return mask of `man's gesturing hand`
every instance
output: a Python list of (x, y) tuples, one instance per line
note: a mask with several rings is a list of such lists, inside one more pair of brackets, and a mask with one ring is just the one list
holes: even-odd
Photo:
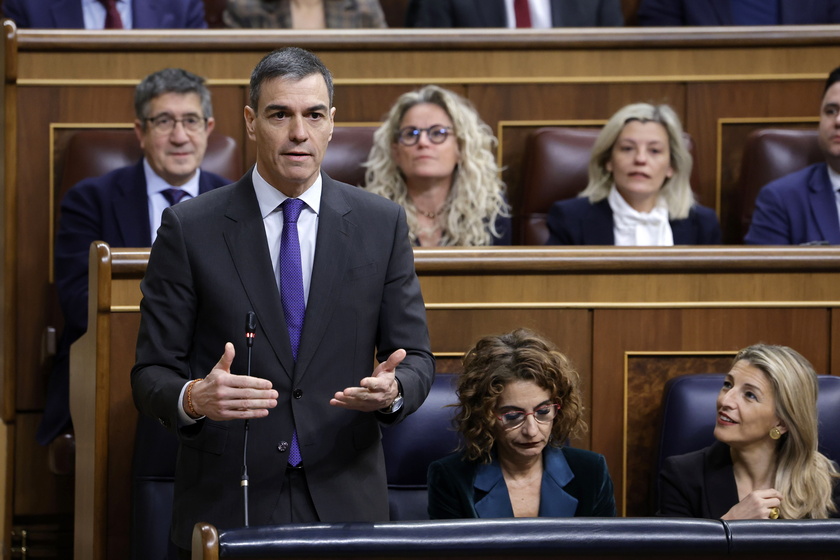
[[(229, 342), (225, 346), (224, 353), (212, 370), (203, 380), (194, 383), (190, 395), (193, 409), (199, 415), (215, 420), (227, 420), (266, 417), (270, 409), (277, 406), (278, 391), (273, 390), (271, 382), (261, 378), (230, 374), (230, 369), (235, 353), (233, 344)], [(184, 404), (185, 410), (189, 411), (186, 400), (187, 396), (185, 391)]]
[(395, 376), (395, 370), (405, 357), (407, 353), (402, 349), (398, 349), (390, 355), (386, 361), (378, 365), (370, 377), (362, 379), (359, 387), (350, 387), (336, 393), (330, 404), (344, 408), (369, 412), (389, 407), (399, 394), (399, 388)]

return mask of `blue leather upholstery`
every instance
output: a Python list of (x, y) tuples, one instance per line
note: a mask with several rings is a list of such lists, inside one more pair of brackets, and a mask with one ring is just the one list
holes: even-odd
[[(662, 427), (660, 435), (659, 452), (654, 475), (660, 472), (665, 458), (701, 449), (713, 443), (714, 439), (713, 433), (716, 420), (716, 398), (722, 386), (724, 373), (684, 375), (672, 378), (665, 384), (662, 409)], [(834, 461), (840, 462), (840, 433), (837, 429), (840, 424), (840, 376), (820, 375), (818, 380), (819, 390), (818, 403), (820, 451)]]
[(392, 521), (428, 519), (427, 506), (427, 469), (431, 462), (455, 451), (459, 441), (458, 435), (451, 422), (455, 409), (446, 405), (457, 403), (455, 384), (458, 375), (446, 374), (437, 374), (427, 399), (421, 407), (399, 424), (383, 428), (383, 446), (389, 491), (390, 517)]
[[(522, 518), (518, 519), (480, 519), (406, 522), (293, 525), (259, 527), (227, 530), (218, 535), (219, 558), (272, 558), (307, 557), (394, 558), (411, 557), (440, 558), (461, 557), (484, 558), (489, 557), (522, 558), (534, 555), (544, 558), (571, 557), (582, 553), (599, 557), (631, 556), (641, 558), (653, 555), (660, 558), (702, 555), (709, 557), (727, 555), (728, 545), (724, 524), (720, 520), (624, 518)], [(192, 547), (196, 549), (195, 532)]]

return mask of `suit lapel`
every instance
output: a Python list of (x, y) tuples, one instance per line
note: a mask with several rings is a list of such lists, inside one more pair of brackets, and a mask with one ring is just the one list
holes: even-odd
[(574, 517), (578, 504), (578, 500), (568, 493), (564, 489), (575, 477), (561, 449), (548, 447), (544, 451), (544, 472), (541, 487), (539, 517)]
[(809, 205), (822, 239), (834, 245), (840, 244), (840, 225), (835, 194), (828, 176), (827, 166), (823, 166), (814, 173), (812, 181), (808, 186)]
[[(291, 379), (294, 369), (294, 362), (276, 279), (271, 263), (263, 222), (251, 179), (251, 170), (235, 184), (225, 216), (230, 220), (225, 226), (224, 237), (233, 262), (248, 298), (266, 337), (282, 366)], [(276, 333), (272, 337), (268, 333)]]
[(159, 0), (153, 0), (139, 1), (135, 0), (132, 4), (132, 27), (135, 29), (152, 29), (173, 27), (173, 23), (166, 20), (171, 17), (166, 9), (166, 6), (161, 4)]
[(48, 9), (50, 9), (57, 28), (85, 29), (84, 19), (81, 7), (81, 3), (77, 0), (58, 0)]
[(498, 460), (494, 454), (493, 461), (489, 464), (479, 464), (476, 469), (474, 488), (477, 494), (485, 494), (475, 501), (475, 509), (479, 518), (493, 518), (514, 517), (509, 495)]
[(130, 174), (130, 180), (120, 182), (116, 187), (117, 191), (112, 198), (114, 220), (119, 230), (124, 247), (147, 247), (151, 245), (151, 229), (149, 217), (149, 206), (146, 180), (142, 159), (126, 174)]
[(341, 279), (346, 268), (347, 256), (351, 248), (354, 224), (346, 218), (352, 209), (342, 194), (339, 186), (325, 174), (322, 174), (323, 186), (314, 260), (310, 288), (298, 358), (298, 368), (296, 374), (299, 378), (305, 375), (308, 365), (314, 356), (329, 323), (335, 301), (338, 296)]
[(472, 0), (472, 6), (470, 10), (472, 14), (480, 18), (482, 25), (477, 27), (507, 27), (507, 16), (505, 8), (504, 0), (496, 0), (492, 1), (484, 0)]
[(603, 199), (590, 207), (584, 218), (587, 222), (583, 227), (583, 245), (615, 245), (614, 234), (613, 215), (607, 199)]

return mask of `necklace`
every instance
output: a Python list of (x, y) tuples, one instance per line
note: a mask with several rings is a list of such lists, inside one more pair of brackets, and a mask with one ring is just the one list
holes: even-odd
[(424, 216), (430, 219), (434, 219), (438, 216), (438, 212), (428, 212), (424, 210), (417, 208), (417, 211)]

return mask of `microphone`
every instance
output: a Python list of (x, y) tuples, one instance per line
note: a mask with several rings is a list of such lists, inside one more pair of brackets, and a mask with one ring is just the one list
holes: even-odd
[[(242, 470), (242, 475), (240, 483), (243, 491), (244, 511), (244, 525), (247, 529), (249, 525), (249, 508), (248, 491), (249, 479), (247, 471), (247, 449), (249, 426), (249, 421), (247, 418), (244, 423), (243, 465)], [(247, 352), (247, 360), (246, 375), (251, 376), (251, 358), (252, 348), (255, 336), (256, 324), (256, 314), (252, 311), (248, 311), (246, 315), (245, 331)]]

